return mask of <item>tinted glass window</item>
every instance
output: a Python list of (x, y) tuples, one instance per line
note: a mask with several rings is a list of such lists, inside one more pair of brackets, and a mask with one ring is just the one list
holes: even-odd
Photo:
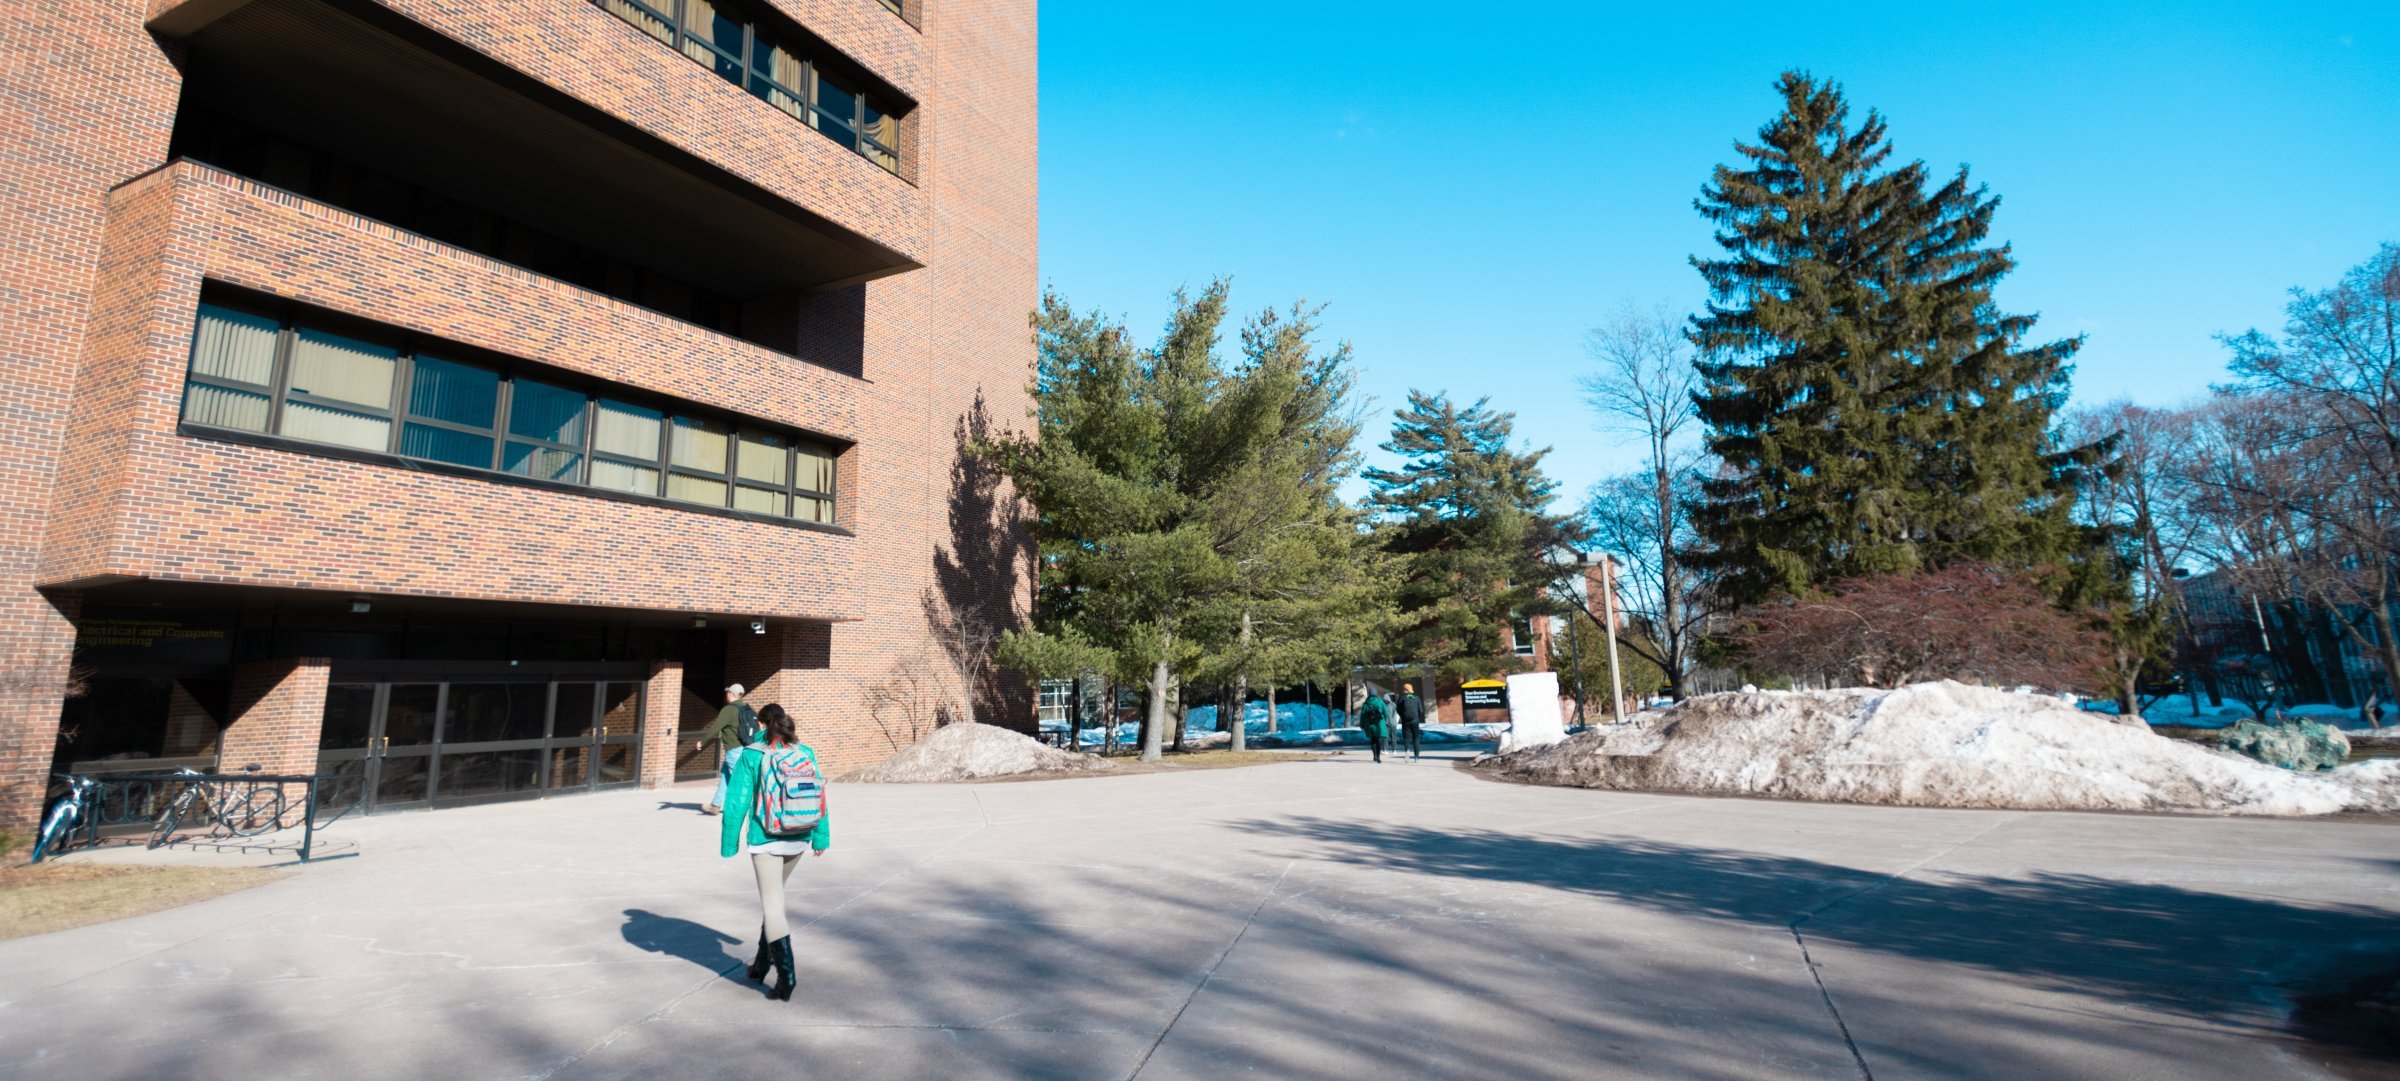
[(272, 381), (274, 353), (279, 324), (273, 319), (203, 303), (199, 311), (191, 367), (192, 373), (267, 387)]
[(380, 410), (391, 407), (393, 377), (397, 362), (398, 350), (303, 327), (297, 333), (293, 356), (291, 390)]
[(509, 434), (579, 446), (583, 442), (586, 396), (579, 392), (520, 378), (513, 382)]
[(477, 428), (493, 428), (500, 379), (498, 372), (420, 355), (413, 360), (409, 412), (414, 415)]
[(603, 397), (598, 403), (593, 447), (598, 452), (653, 462), (658, 458), (663, 415), (660, 411)]

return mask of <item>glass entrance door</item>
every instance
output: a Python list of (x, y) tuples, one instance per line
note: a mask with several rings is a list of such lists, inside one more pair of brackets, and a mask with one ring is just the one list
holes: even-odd
[(642, 682), (581, 680), (551, 682), (340, 683), (329, 686), (319, 743), (320, 800), (329, 807), (380, 810), (462, 805), (634, 784), (638, 777)]
[(632, 784), (637, 780), (642, 685), (633, 681), (556, 683), (546, 786), (553, 792), (597, 789)]
[(432, 796), (437, 726), (445, 685), (432, 683), (382, 684), (383, 700), (378, 717), (378, 738), (372, 752), (372, 810), (426, 806)]

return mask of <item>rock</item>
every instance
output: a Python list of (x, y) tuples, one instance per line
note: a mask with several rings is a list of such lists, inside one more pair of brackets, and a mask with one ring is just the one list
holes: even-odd
[(2254, 720), (2243, 720), (2226, 729), (2219, 744), (2221, 748), (2267, 764), (2298, 771), (2330, 770), (2344, 762), (2350, 751), (2349, 740), (2337, 729), (2315, 720), (2291, 719), (2280, 725), (2267, 725)]

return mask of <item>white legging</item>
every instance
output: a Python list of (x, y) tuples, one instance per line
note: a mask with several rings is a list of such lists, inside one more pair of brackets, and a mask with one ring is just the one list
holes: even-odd
[(801, 857), (753, 853), (752, 860), (761, 902), (765, 940), (771, 942), (787, 937), (790, 931), (785, 909), (784, 885)]

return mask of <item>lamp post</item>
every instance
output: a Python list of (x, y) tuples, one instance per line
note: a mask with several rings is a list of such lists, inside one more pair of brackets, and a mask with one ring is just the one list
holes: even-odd
[(1615, 577), (1616, 573), (1613, 556), (1602, 555), (1602, 566), (1604, 609), (1607, 619), (1606, 632), (1609, 649), (1612, 688), (1611, 709), (1612, 722), (1619, 724), (1623, 722), (1622, 706), (1623, 698), (1618, 644)]
[[(1605, 624), (1603, 628), (1608, 647), (1612, 695), (1610, 715), (1613, 723), (1623, 723), (1623, 700), (1620, 655), (1617, 639), (1616, 563), (1612, 555), (1589, 553), (1560, 547), (1557, 552), (1564, 557), (1558, 560), (1558, 565), (1572, 565), (1580, 570), (1593, 566), (1596, 559), (1601, 572)], [(1571, 661), (1576, 667), (1577, 721), (1582, 723), (1586, 707), (1581, 668), (1577, 622), (1570, 618), (1570, 639)], [(1579, 603), (1578, 607), (1588, 614), (1587, 604)]]

